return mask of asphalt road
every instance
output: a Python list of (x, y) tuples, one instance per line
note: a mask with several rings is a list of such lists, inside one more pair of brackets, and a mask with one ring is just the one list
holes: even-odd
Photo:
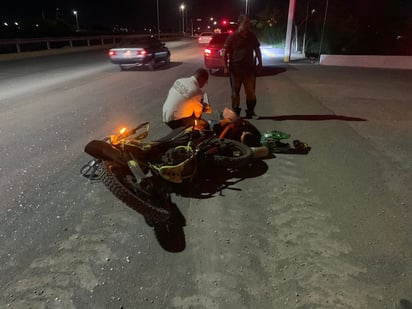
[[(151, 138), (161, 137), (170, 131), (161, 122), (161, 106), (174, 79), (189, 75), (202, 64), (200, 49), (195, 44), (172, 48), (172, 64), (152, 72), (142, 68), (122, 72), (109, 62), (102, 51), (0, 62), (0, 308), (320, 308), (412, 308), (411, 152), (412, 148), (412, 71), (329, 67), (297, 61), (286, 65), (278, 59), (265, 61), (265, 68), (257, 82), (258, 105), (256, 111), (263, 119), (252, 121), (261, 131), (280, 130), (291, 134), (291, 140), (300, 139), (310, 144), (313, 150), (307, 155), (280, 155), (257, 162), (245, 170), (232, 174), (217, 175), (215, 183), (204, 184), (204, 196), (197, 198), (172, 197), (186, 225), (174, 233), (154, 233), (141, 216), (122, 204), (100, 183), (90, 183), (79, 175), (79, 169), (89, 158), (83, 151), (84, 145), (92, 139), (101, 138), (125, 125), (130, 127), (140, 122), (151, 121)], [(211, 76), (206, 90), (216, 114), (230, 103), (229, 82), (225, 76)]]

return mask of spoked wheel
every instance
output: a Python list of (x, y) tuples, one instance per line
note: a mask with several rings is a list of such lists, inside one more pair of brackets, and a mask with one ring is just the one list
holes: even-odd
[(170, 212), (167, 208), (168, 201), (158, 198), (154, 198), (147, 194), (143, 191), (135, 190), (134, 185), (136, 181), (134, 177), (127, 168), (121, 166), (113, 162), (104, 162), (102, 178), (102, 181), (106, 186), (117, 198), (152, 222), (161, 223), (167, 222), (170, 217)]
[(208, 150), (208, 155), (212, 154), (211, 158), (213, 162), (216, 166), (231, 168), (239, 168), (245, 166), (251, 162), (253, 157), (253, 153), (250, 147), (238, 141), (229, 139), (221, 138), (217, 138), (210, 141), (211, 146)]

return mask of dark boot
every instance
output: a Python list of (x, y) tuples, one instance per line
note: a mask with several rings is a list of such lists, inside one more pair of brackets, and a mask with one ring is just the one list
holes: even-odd
[(242, 108), (236, 107), (232, 107), (233, 112), (237, 113), (235, 114), (240, 117), (241, 109)]
[(246, 114), (246, 118), (249, 119), (256, 119), (259, 117), (255, 114), (254, 110), (256, 105), (256, 100), (246, 100), (246, 107), (247, 105)]
[(239, 116), (240, 116), (241, 108), (239, 107), (240, 105), (240, 97), (238, 96), (233, 96), (231, 97), (232, 103), (232, 110)]

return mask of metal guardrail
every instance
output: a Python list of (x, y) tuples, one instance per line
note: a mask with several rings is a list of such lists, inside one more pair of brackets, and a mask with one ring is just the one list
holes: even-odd
[[(25, 51), (34, 51), (55, 49), (69, 46), (70, 47), (89, 46), (113, 44), (114, 45), (122, 39), (125, 38), (140, 38), (147, 37), (149, 34), (142, 34), (128, 35), (123, 34), (119, 35), (109, 35), (91, 36), (55, 37), (33, 38), (18, 39), (20, 38), (12, 39), (0, 39), (0, 53), (19, 53)], [(159, 38), (165, 40), (169, 38), (174, 38), (181, 37), (183, 34), (171, 33), (163, 33), (161, 34), (156, 34)]]

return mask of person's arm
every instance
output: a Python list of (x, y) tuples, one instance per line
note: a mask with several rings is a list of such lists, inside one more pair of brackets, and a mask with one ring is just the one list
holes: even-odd
[(258, 62), (257, 66), (257, 70), (260, 71), (262, 69), (263, 65), (262, 60), (262, 56), (261, 51), (259, 45), (256, 49), (255, 47), (255, 52)]
[(228, 61), (229, 57), (230, 49), (231, 36), (229, 36), (228, 38), (227, 36), (223, 49), (223, 53), (222, 57), (224, 69), (224, 73), (227, 74), (229, 73)]
[(196, 104), (196, 107), (193, 108), (193, 114), (197, 119), (201, 118), (203, 111), (203, 104), (201, 102), (197, 102), (201, 104), (200, 105)]
[(212, 113), (212, 109), (210, 105), (211, 104), (204, 104), (203, 107), (203, 113), (207, 113), (208, 114)]
[(207, 113), (210, 114), (212, 111), (211, 105), (209, 103), (208, 97), (207, 93), (204, 93), (201, 102), (203, 105), (203, 113)]
[(227, 74), (229, 73), (229, 69), (227, 63), (228, 65), (228, 51), (225, 47), (223, 50), (223, 55), (222, 57), (224, 69), (224, 73)]
[(209, 109), (211, 111), (210, 105), (206, 103), (203, 102), (203, 94), (199, 94), (196, 96), (192, 97), (191, 102), (191, 107), (193, 111), (194, 116), (197, 118), (201, 118), (201, 117), (204, 112), (208, 113)]

